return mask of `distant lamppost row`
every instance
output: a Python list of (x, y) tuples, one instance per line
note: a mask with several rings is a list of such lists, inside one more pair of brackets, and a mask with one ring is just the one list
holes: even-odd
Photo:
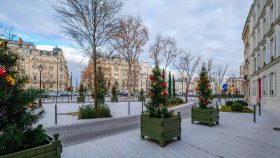
[(41, 76), (43, 68), (44, 67), (40, 64), (38, 67), (40, 74), (40, 81), (39, 86), (40, 94), (39, 103), (39, 107), (42, 107), (42, 99), (41, 101), (42, 96), (41, 91), (42, 91), (41, 84), (42, 80), (41, 82)]

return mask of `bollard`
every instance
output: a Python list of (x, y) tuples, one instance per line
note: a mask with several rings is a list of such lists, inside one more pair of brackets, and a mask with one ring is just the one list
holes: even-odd
[(261, 116), (261, 104), (262, 103), (258, 102), (259, 110), (259, 116)]
[(130, 100), (128, 100), (128, 115), (130, 115)]
[(254, 105), (254, 109), (253, 118), (254, 124), (256, 121), (256, 105)]
[(55, 103), (55, 125), (57, 125), (57, 105)]

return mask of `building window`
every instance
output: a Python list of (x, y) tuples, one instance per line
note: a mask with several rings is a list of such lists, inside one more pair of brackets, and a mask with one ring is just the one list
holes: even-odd
[(270, 87), (270, 95), (274, 96), (275, 95), (276, 85), (276, 75), (274, 72), (270, 74), (270, 80), (269, 78), (270, 85), (269, 83)]
[(254, 79), (252, 87), (253, 91), (253, 96), (256, 96), (256, 81)]
[(262, 80), (262, 91), (264, 92), (261, 94), (265, 96), (266, 94), (266, 76), (264, 76)]
[(270, 23), (272, 24), (274, 21), (274, 10), (273, 3), (270, 8)]
[(33, 80), (36, 81), (37, 80), (37, 76), (33, 76)]
[(272, 61), (275, 57), (275, 45), (274, 38), (271, 38), (270, 45), (270, 57)]
[(22, 75), (25, 75), (25, 69), (22, 69), (21, 72)]

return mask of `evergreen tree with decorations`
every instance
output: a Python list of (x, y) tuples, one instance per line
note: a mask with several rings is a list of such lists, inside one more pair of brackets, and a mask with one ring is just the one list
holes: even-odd
[[(19, 57), (15, 51), (7, 47), (8, 40), (2, 39), (0, 37), (0, 155), (3, 155), (31, 148), (42, 145), (48, 143), (48, 136), (46, 135), (42, 125), (35, 126), (39, 119), (43, 117), (44, 111), (38, 107), (36, 101), (40, 95), (40, 93), (38, 90), (30, 89), (25, 89), (24, 85), (28, 83), (29, 81), (27, 77), (19, 75), (17, 61)], [(21, 46), (23, 40), (19, 39), (19, 46)]]
[(157, 64), (153, 70), (152, 75), (149, 77), (151, 85), (151, 90), (150, 88), (149, 94), (151, 97), (151, 103), (150, 101), (147, 105), (147, 111), (149, 116), (152, 117), (160, 118), (162, 117), (166, 118), (171, 117), (171, 112), (168, 111), (166, 105), (167, 101), (167, 97), (168, 93), (167, 94), (166, 87), (167, 85), (165, 81), (165, 73), (159, 69), (158, 65)]
[(209, 81), (208, 73), (206, 69), (205, 64), (203, 64), (202, 69), (199, 76), (198, 86), (197, 91), (198, 95), (199, 103), (200, 108), (205, 109), (211, 103), (212, 97), (212, 91), (210, 87), (210, 79)]

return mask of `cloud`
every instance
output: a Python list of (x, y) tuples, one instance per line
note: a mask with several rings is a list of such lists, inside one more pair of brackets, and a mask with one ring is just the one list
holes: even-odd
[[(236, 0), (232, 1), (220, 0), (178, 0), (174, 1), (162, 0), (124, 0), (125, 4), (121, 14), (138, 15), (142, 17), (143, 23), (148, 27), (150, 34), (150, 40), (141, 56), (141, 60), (151, 61), (148, 54), (148, 50), (149, 46), (153, 41), (158, 32), (165, 36), (172, 36), (176, 39), (178, 46), (190, 51), (197, 56), (203, 57), (204, 59), (213, 58), (216, 64), (229, 64), (229, 74), (235, 73), (239, 73), (239, 66), (243, 61), (243, 47), (241, 35), (245, 21), (251, 5), (252, 1), (248, 0)], [(61, 37), (62, 33), (59, 29), (58, 24), (54, 19), (55, 12), (52, 8), (52, 4), (56, 2), (55, 0), (22, 0), (17, 2), (9, 0), (2, 0), (0, 7), (0, 22), (10, 25), (13, 25), (16, 30), (26, 37), (37, 44), (44, 45), (60, 45), (65, 46), (65, 55), (68, 60), (77, 66), (70, 66), (76, 70), (83, 57), (76, 49), (72, 49), (67, 45), (71, 42)]]

